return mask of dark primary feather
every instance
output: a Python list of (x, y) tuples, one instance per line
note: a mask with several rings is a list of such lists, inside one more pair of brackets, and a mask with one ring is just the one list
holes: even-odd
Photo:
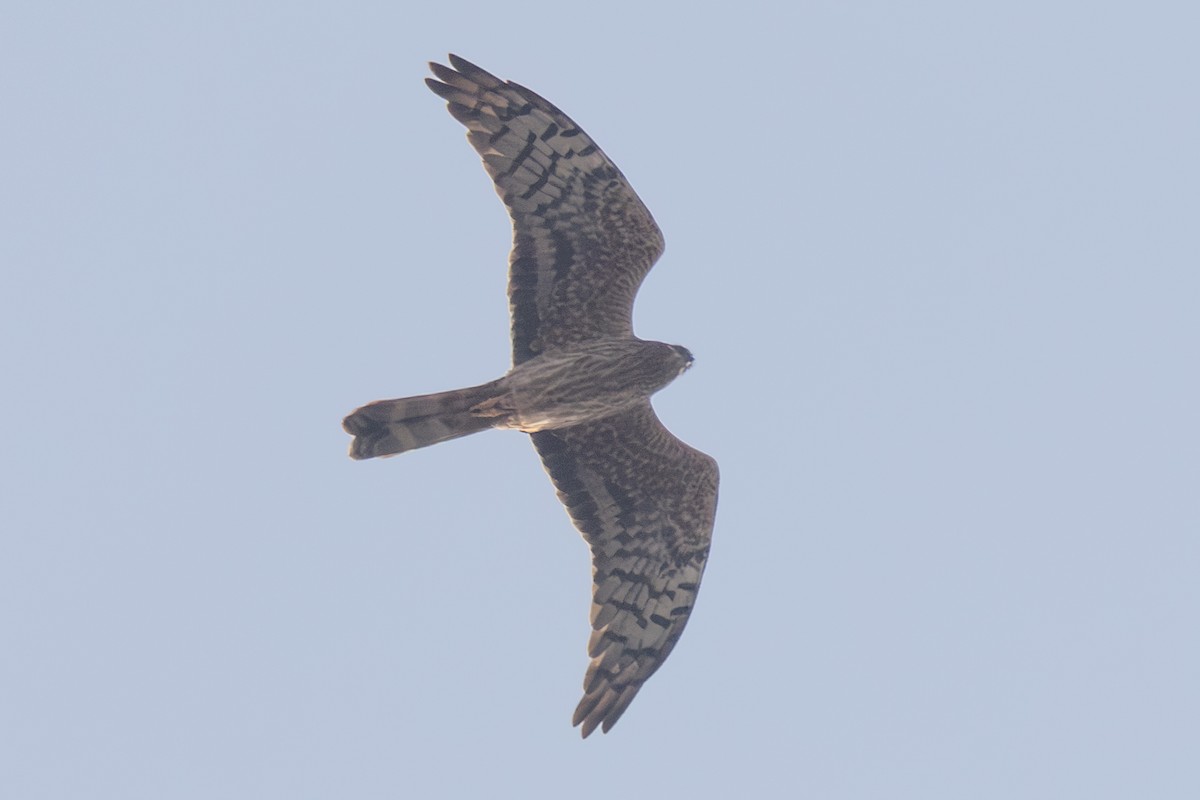
[(468, 128), (468, 139), (481, 156), (512, 219), (514, 232), (509, 281), (514, 363), (525, 361), (546, 349), (599, 336), (632, 336), (632, 304), (639, 285), (664, 248), (662, 235), (650, 213), (618, 169), (583, 130), (554, 105), (518, 84), (501, 80), (461, 58), (449, 56), (454, 69), (437, 64), (430, 65), (438, 80), (426, 79), (430, 89), (447, 100), (450, 113)]

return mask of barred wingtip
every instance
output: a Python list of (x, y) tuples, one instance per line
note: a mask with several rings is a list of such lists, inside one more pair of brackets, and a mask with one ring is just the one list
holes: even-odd
[(499, 78), (466, 59), (452, 53), (448, 55), (451, 66), (461, 74), (476, 81), (489, 88), (503, 83)]
[(573, 726), (580, 727), (582, 738), (586, 738), (599, 728), (605, 735), (613, 728), (628, 708), (640, 690), (642, 684), (618, 686), (606, 682), (600, 686), (586, 693), (575, 710), (572, 722)]

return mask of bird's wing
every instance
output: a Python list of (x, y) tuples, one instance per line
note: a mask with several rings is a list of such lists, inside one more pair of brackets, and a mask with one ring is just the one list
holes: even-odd
[(647, 401), (635, 409), (582, 425), (532, 434), (533, 441), (573, 521), (591, 547), (593, 563), (592, 634), (589, 643), (590, 664), (584, 682), (584, 696), (576, 710), (573, 723), (581, 726), (585, 737), (600, 725), (606, 733), (623, 713), (646, 680), (661, 666), (683, 631), (695, 601), (710, 545), (717, 499), (718, 471), (715, 460), (678, 440), (662, 425)]
[(433, 62), (430, 66), (436, 78), (425, 81), (435, 93), (447, 100), (450, 113), (468, 128), (468, 139), (479, 154), (512, 218), (514, 233), (509, 280), (514, 364), (530, 359), (546, 349), (601, 336), (632, 336), (632, 305), (639, 285), (664, 249), (663, 237), (651, 214), (616, 167), (585, 132), (554, 105), (519, 84), (501, 80), (464, 59), (450, 55), (451, 68)]

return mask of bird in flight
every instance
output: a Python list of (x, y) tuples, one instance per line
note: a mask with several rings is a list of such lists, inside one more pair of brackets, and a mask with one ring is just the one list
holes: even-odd
[(583, 697), (572, 720), (586, 738), (599, 726), (607, 733), (676, 644), (692, 611), (709, 550), (717, 500), (717, 462), (673, 436), (658, 419), (648, 398), (691, 366), (693, 356), (684, 347), (636, 338), (632, 328), (632, 306), (640, 284), (665, 247), (660, 229), (620, 171), (580, 127), (550, 102), (515, 82), (505, 81), (452, 54), (449, 67), (431, 62), (430, 90), (446, 100), (451, 115), (463, 124), (512, 220), (514, 240), (508, 267), (513, 367), (505, 376), (481, 386), (367, 404), (344, 418), (352, 459), (393, 455), (495, 427), (528, 433), (572, 520), (590, 547), (593, 567), (592, 629)]

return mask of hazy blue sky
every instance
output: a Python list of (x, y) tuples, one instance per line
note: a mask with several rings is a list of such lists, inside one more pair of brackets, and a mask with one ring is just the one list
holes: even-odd
[[(0, 797), (41, 798), (790, 797), (947, 799), (1200, 798), (1200, 99), (1200, 10), (1193, 2), (811, 2), (538, 4), (517, 3), (30, 3), (13, 5), (0, 23), (0, 435)], [(524, 435), (492, 432), (381, 462), (352, 463), (340, 419), (362, 402), (486, 381), (507, 369), (506, 216), (460, 126), (423, 84), (426, 63), (450, 50), (531, 87), (569, 112), (619, 164), (661, 223), (669, 247), (638, 299), (638, 333), (690, 347), (697, 365), (655, 401), (673, 432), (719, 459), (723, 479), (715, 542), (697, 609), (682, 642), (611, 734), (581, 741), (569, 724), (586, 664), (589, 558)]]

